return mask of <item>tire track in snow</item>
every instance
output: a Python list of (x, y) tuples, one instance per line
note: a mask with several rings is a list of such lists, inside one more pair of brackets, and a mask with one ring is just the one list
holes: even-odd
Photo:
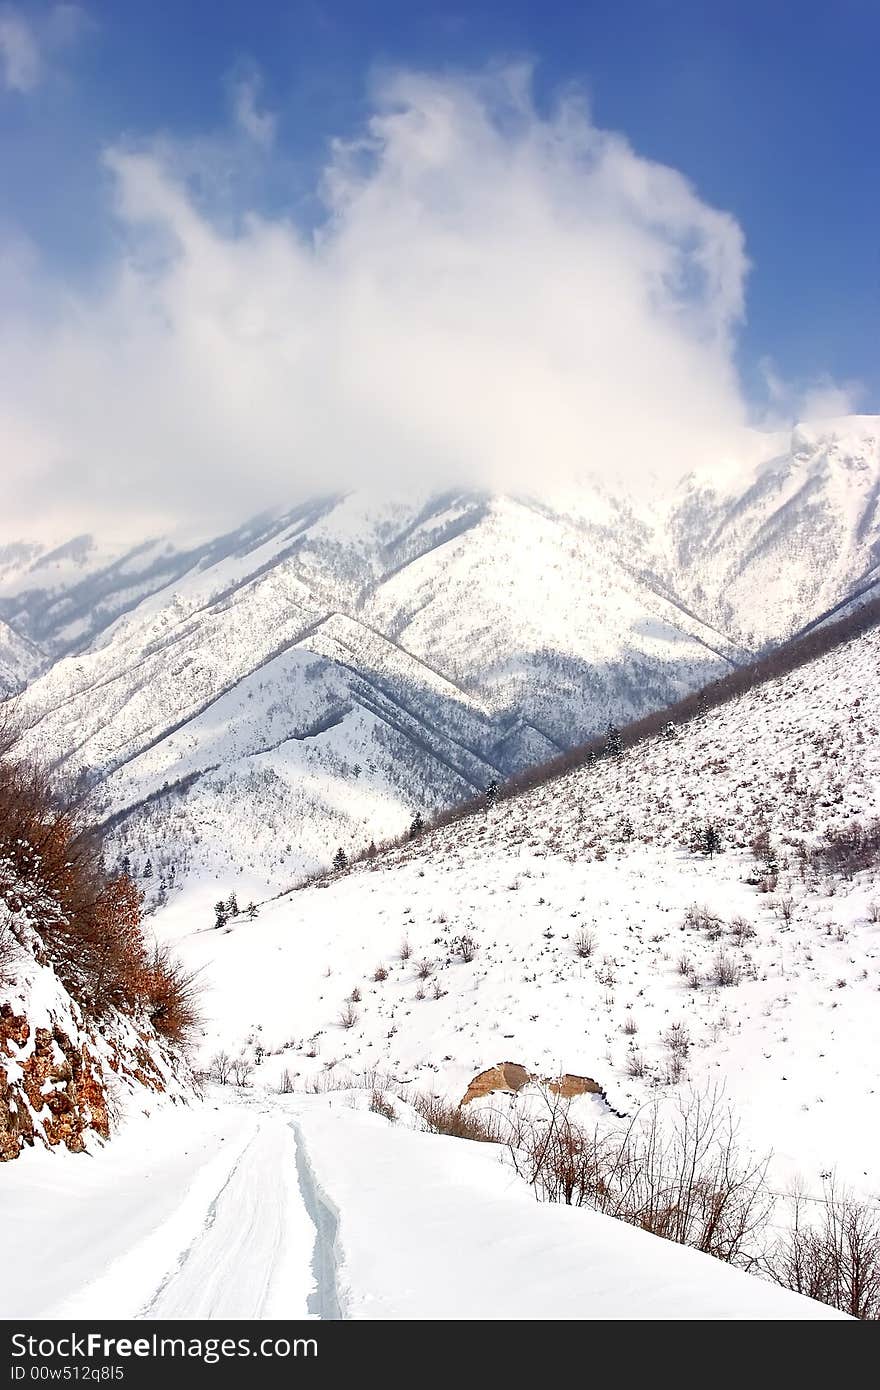
[(139, 1314), (144, 1319), (292, 1318), (306, 1316), (312, 1281), (309, 1265), (310, 1221), (292, 1177), (297, 1158), (297, 1145), (286, 1124), (272, 1121), (262, 1124), (237, 1161), (207, 1211), (202, 1228)]
[(319, 1187), (309, 1159), (300, 1124), (292, 1119), (289, 1127), (293, 1132), (296, 1148), (296, 1165), (302, 1201), (314, 1227), (315, 1237), (311, 1267), (315, 1286), (308, 1299), (308, 1311), (320, 1320), (343, 1320), (344, 1316), (340, 1306), (338, 1286), (338, 1211)]

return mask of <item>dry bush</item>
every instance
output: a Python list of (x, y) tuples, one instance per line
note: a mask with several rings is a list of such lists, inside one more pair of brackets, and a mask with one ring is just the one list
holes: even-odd
[(232, 1061), (230, 1070), (231, 1078), (234, 1084), (239, 1087), (246, 1087), (254, 1070), (254, 1065), (250, 1060), (241, 1056)]
[(765, 1183), (767, 1159), (757, 1159), (739, 1146), (736, 1123), (718, 1091), (682, 1096), (671, 1121), (664, 1125), (658, 1105), (640, 1113), (626, 1128), (600, 1134), (599, 1130), (587, 1131), (571, 1121), (569, 1104), (545, 1090), (543, 1116), (521, 1130), (510, 1147), (514, 1165), (544, 1200), (588, 1206), (669, 1239), (742, 1266), (750, 1265), (774, 1203)]
[(283, 1095), (293, 1094), (296, 1090), (292, 1076), (286, 1067), (282, 1073), (278, 1086), (275, 1093)]
[(748, 920), (743, 917), (738, 915), (731, 919), (729, 926), (731, 936), (735, 944), (739, 946), (744, 946), (745, 942), (752, 939), (756, 936), (756, 929)]
[(371, 1091), (369, 1106), (370, 1111), (381, 1115), (390, 1122), (395, 1122), (396, 1118), (396, 1112), (393, 1103), (389, 1100), (381, 1089), (375, 1088)]
[(828, 874), (841, 876), (849, 881), (858, 872), (877, 866), (880, 861), (880, 817), (866, 824), (854, 821), (844, 828), (827, 830), (823, 843), (810, 852), (810, 860), (814, 868)]
[(13, 978), (13, 965), (18, 952), (18, 944), (8, 924), (0, 922), (0, 986), (11, 983)]
[(342, 1028), (348, 1030), (355, 1026), (359, 1018), (359, 1014), (353, 1002), (349, 999), (344, 1005), (339, 1016), (339, 1023)]
[(857, 1200), (849, 1192), (838, 1192), (831, 1179), (827, 1184), (824, 1201), (811, 1202), (798, 1192), (793, 1197), (793, 1214), (791, 1227), (777, 1242), (762, 1263), (766, 1272), (782, 1286), (823, 1302), (862, 1320), (880, 1320), (880, 1216), (877, 1209)]
[(724, 933), (724, 922), (718, 915), (711, 912), (706, 906), (702, 906), (695, 903), (688, 908), (684, 916), (683, 923), (684, 927), (698, 931), (706, 935), (709, 940), (719, 939)]
[(718, 987), (729, 987), (736, 986), (740, 979), (740, 970), (738, 964), (730, 957), (719, 951), (713, 962), (711, 972), (708, 978), (710, 982)]
[(374, 982), (384, 982), (388, 977), (388, 971), (384, 966), (380, 965), (375, 968), (372, 978)]
[(412, 952), (412, 948), (408, 938), (405, 937), (401, 943), (399, 950), (399, 957), (401, 961), (406, 962), (411, 958)]
[(411, 1098), (410, 1103), (421, 1118), (427, 1129), (433, 1132), (474, 1141), (498, 1143), (502, 1142), (501, 1127), (496, 1116), (483, 1112), (463, 1109), (453, 1103), (433, 1095), (423, 1093)]
[(0, 895), (12, 912), (25, 911), (62, 983), (82, 1007), (87, 1017), (99, 1020), (111, 1007), (135, 1016), (145, 1010), (157, 1031), (174, 1043), (186, 1043), (197, 1023), (196, 979), (164, 951), (150, 951), (142, 933), (140, 892), (127, 875), (106, 872), (101, 843), (91, 825), (83, 803), (57, 783), (35, 760), (14, 757), (8, 750), (8, 736), (0, 717), (0, 748), (6, 746), (6, 755), (0, 757)]
[(416, 968), (416, 975), (419, 980), (424, 981), (431, 976), (433, 968), (432, 963), (426, 959), (422, 959), (418, 964)]
[(212, 1056), (210, 1060), (207, 1075), (209, 1079), (221, 1085), (228, 1085), (233, 1060), (225, 1050), (220, 1050)]
[(455, 939), (452, 944), (452, 949), (459, 956), (463, 963), (471, 963), (474, 959), (476, 952), (476, 944), (472, 936), (466, 934)]
[(168, 1040), (184, 1048), (190, 1043), (201, 1022), (199, 1007), (200, 972), (188, 970), (181, 961), (172, 956), (166, 946), (157, 945), (153, 951), (152, 958), (144, 976), (143, 995), (148, 1014), (156, 1032)]
[(594, 932), (587, 929), (583, 929), (576, 934), (574, 941), (574, 949), (577, 956), (582, 959), (586, 959), (593, 955), (596, 948), (596, 937)]

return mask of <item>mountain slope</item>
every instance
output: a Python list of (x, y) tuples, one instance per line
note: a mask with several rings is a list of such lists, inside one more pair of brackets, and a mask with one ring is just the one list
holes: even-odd
[[(258, 1078), (277, 1083), (286, 1070), (299, 1088), (375, 1069), (406, 1085), (459, 1099), (476, 1073), (502, 1060), (515, 1061), (541, 1077), (567, 1071), (598, 1080), (615, 1109), (628, 1114), (655, 1095), (670, 1103), (689, 1086), (722, 1086), (742, 1123), (744, 1140), (757, 1152), (774, 1151), (772, 1174), (780, 1190), (796, 1175), (817, 1191), (822, 1173), (834, 1171), (877, 1200), (880, 1178), (873, 1136), (880, 1122), (874, 1035), (880, 972), (880, 867), (868, 854), (841, 871), (821, 847), (855, 820), (869, 826), (880, 808), (880, 630), (874, 629), (798, 670), (751, 691), (678, 730), (576, 771), (419, 838), (410, 845), (263, 906), (259, 919), (214, 931), (195, 897), (167, 906), (157, 923), (206, 974), (210, 1016), (205, 1056), (220, 1046), (256, 1061)], [(694, 833), (709, 821), (718, 827), (722, 848), (713, 858), (692, 849)], [(764, 831), (769, 839), (757, 857), (749, 845)], [(459, 948), (465, 935), (473, 940), (472, 961)]]
[[(400, 498), (330, 497), (259, 521), (194, 550), (156, 542), (108, 561), (83, 542), (36, 557), (23, 546), (8, 551), (6, 588), (0, 609), (27, 647), (6, 660), (21, 675), (33, 667), (37, 639), (55, 663), (29, 689), (23, 703), (35, 743), (67, 771), (96, 785), (101, 814), (117, 828), (120, 849), (145, 861), (153, 848), (180, 875), (229, 864), (276, 888), (331, 858), (337, 844), (350, 851), (405, 826), (416, 810), (431, 811), (579, 742), (606, 724), (643, 714), (726, 672), (749, 651), (816, 621), (876, 584), (880, 551), (880, 432), (871, 416), (797, 429), (787, 447), (773, 439), (749, 466), (687, 479), (673, 492), (628, 499), (594, 483), (563, 503), (471, 494)], [(174, 814), (174, 850), (158, 823)]]

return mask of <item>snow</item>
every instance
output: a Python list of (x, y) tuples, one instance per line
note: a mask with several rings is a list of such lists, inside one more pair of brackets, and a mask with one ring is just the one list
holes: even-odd
[[(118, 827), (117, 848), (143, 863), (149, 842), (168, 861), (177, 853), (177, 880), (223, 870), (217, 844), (241, 846), (237, 867), (277, 891), (330, 860), (338, 844), (350, 851), (406, 826), (416, 809), (430, 813), (616, 722), (662, 705), (726, 670), (742, 653), (795, 631), (878, 580), (880, 450), (877, 419), (866, 416), (799, 427), (788, 440), (756, 437), (733, 478), (721, 462), (660, 495), (628, 496), (594, 480), (575, 496), (547, 500), (471, 494), (329, 497), (265, 518), (190, 550), (159, 541), (119, 552), (88, 540), (48, 556), (24, 545), (7, 547), (7, 578), (0, 577), (0, 617), (18, 637), (0, 641), (7, 681), (23, 679), (61, 655), (28, 690), (24, 703), (35, 743), (72, 771), (97, 776), (102, 813)], [(254, 835), (264, 813), (273, 832)], [(276, 829), (283, 822), (298, 827), (290, 838)], [(162, 830), (175, 817), (173, 838)]]
[(229, 1099), (217, 1093), (198, 1106), (131, 1119), (119, 1137), (89, 1158), (40, 1153), (4, 1168), (0, 1193), (5, 1256), (0, 1281), (0, 1316), (7, 1318), (306, 1318), (334, 1312), (353, 1319), (793, 1319), (842, 1316), (698, 1254), (587, 1211), (537, 1204), (494, 1147), (423, 1134), (352, 1107), (341, 1096)]
[[(876, 630), (678, 730), (592, 768), (585, 768), (425, 837), (404, 849), (263, 905), (256, 921), (237, 919), (214, 931), (211, 902), (222, 894), (214, 880), (172, 899), (155, 924), (202, 973), (207, 987), (204, 1061), (218, 1048), (260, 1059), (256, 1075), (274, 1086), (287, 1070), (298, 1087), (377, 1069), (400, 1087), (426, 1088), (458, 1101), (476, 1072), (507, 1059), (546, 1077), (568, 1071), (596, 1078), (617, 1110), (629, 1113), (656, 1096), (672, 1099), (682, 1087), (723, 1085), (752, 1150), (773, 1151), (772, 1180), (781, 1192), (796, 1178), (819, 1193), (822, 1173), (833, 1171), (873, 1201), (880, 1195), (880, 1168), (873, 1136), (880, 1130), (875, 1034), (880, 967), (880, 883), (875, 869), (848, 880), (801, 879), (794, 842), (819, 843), (826, 828), (875, 815), (880, 804), (880, 632)], [(749, 842), (765, 824), (780, 857), (776, 891), (760, 892)], [(711, 861), (688, 848), (691, 828), (706, 819), (718, 820), (725, 849)], [(687, 1030), (690, 1046), (685, 1079), (672, 1083), (666, 1038), (673, 1023)], [(687, 923), (691, 905), (706, 906), (721, 922), (718, 935)], [(712, 983), (718, 954), (730, 959), (739, 978), (731, 988)], [(454, 938), (472, 935), (477, 955), (468, 965), (455, 954)], [(352, 1027), (340, 1024), (345, 1002), (355, 987), (361, 995)], [(582, 929), (596, 937), (592, 956), (580, 959), (574, 945)], [(432, 975), (420, 982), (415, 967), (424, 958)], [(635, 824), (633, 840), (622, 838), (627, 814)], [(645, 1075), (632, 1076), (634, 1057), (643, 1058)], [(737, 937), (737, 917), (755, 934)], [(683, 956), (698, 988), (678, 968)], [(400, 959), (405, 938), (412, 956)]]

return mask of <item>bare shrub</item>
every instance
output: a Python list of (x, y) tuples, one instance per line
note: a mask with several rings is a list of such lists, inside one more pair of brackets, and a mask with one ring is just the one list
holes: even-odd
[(278, 1087), (276, 1089), (277, 1093), (282, 1095), (293, 1094), (295, 1090), (293, 1079), (290, 1074), (289, 1070), (285, 1068), (280, 1079)]
[(418, 964), (416, 968), (416, 975), (419, 980), (424, 981), (431, 976), (433, 969), (432, 963), (426, 959), (422, 959)]
[(665, 1125), (657, 1104), (642, 1112), (625, 1128), (601, 1134), (598, 1129), (586, 1131), (571, 1121), (569, 1104), (545, 1091), (543, 1116), (511, 1140), (512, 1161), (542, 1199), (592, 1207), (675, 1242), (691, 1246), (730, 1263), (749, 1265), (772, 1208), (773, 1198), (765, 1186), (767, 1159), (758, 1159), (740, 1147), (736, 1123), (717, 1090), (683, 1096)]
[(689, 1032), (686, 1025), (677, 1022), (672, 1024), (662, 1040), (669, 1050), (686, 1057), (690, 1051), (691, 1043)]
[(822, 843), (811, 851), (810, 859), (814, 868), (850, 879), (857, 873), (880, 864), (880, 817), (865, 824), (853, 820), (847, 827), (828, 830)]
[(691, 957), (683, 952), (679, 957), (676, 963), (676, 968), (679, 974), (685, 977), (690, 976), (694, 970), (694, 965)]
[(437, 1096), (422, 1093), (412, 1098), (411, 1103), (428, 1130), (433, 1132), (480, 1142), (500, 1143), (502, 1140), (498, 1118), (483, 1112), (462, 1108)]
[(361, 1000), (360, 988), (354, 987), (349, 996), (349, 1001), (353, 1003), (359, 1003)]
[(792, 1197), (793, 1211), (791, 1227), (777, 1242), (763, 1263), (766, 1271), (777, 1283), (864, 1320), (880, 1320), (880, 1218), (875, 1208), (857, 1200), (848, 1191), (838, 1192), (832, 1179), (827, 1182), (823, 1202), (810, 1202), (799, 1192)]
[(647, 1075), (648, 1069), (647, 1063), (643, 1053), (639, 1051), (633, 1051), (628, 1054), (626, 1062), (626, 1071), (629, 1076), (635, 1078), (641, 1078)]
[(594, 932), (588, 929), (581, 929), (574, 938), (574, 949), (577, 956), (583, 960), (592, 956), (596, 948), (596, 936)]
[(254, 1070), (254, 1065), (250, 1060), (244, 1057), (238, 1057), (232, 1061), (231, 1068), (231, 1077), (234, 1084), (239, 1087), (246, 1087)]
[(0, 985), (11, 984), (13, 977), (13, 964), (18, 953), (18, 944), (8, 924), (0, 922)]
[(372, 977), (375, 982), (384, 982), (388, 977), (388, 970), (382, 965), (378, 965), (375, 970)]
[(627, 1015), (622, 1026), (623, 1033), (628, 1036), (634, 1036), (638, 1031), (636, 1022), (631, 1014), (627, 1014)]
[(184, 1047), (190, 1044), (201, 1023), (199, 1000), (201, 989), (200, 972), (187, 969), (164, 945), (155, 945), (150, 963), (144, 973), (142, 988), (147, 1012), (156, 1032), (173, 1043)]
[(369, 1106), (370, 1111), (381, 1115), (390, 1122), (396, 1121), (396, 1112), (393, 1103), (389, 1100), (381, 1089), (375, 1088), (371, 1092)]
[(214, 1054), (209, 1063), (208, 1077), (220, 1085), (228, 1085), (232, 1063), (232, 1059), (226, 1051), (222, 1050)]
[(687, 910), (684, 916), (683, 925), (687, 928), (701, 932), (710, 940), (719, 939), (724, 933), (724, 922), (718, 915), (711, 912), (707, 907), (696, 904), (692, 904)]
[(733, 940), (736, 945), (741, 947), (745, 945), (746, 941), (753, 939), (757, 935), (754, 926), (743, 917), (738, 915), (731, 919), (730, 924), (730, 933)]
[(733, 959), (720, 951), (713, 962), (709, 978), (710, 982), (718, 987), (729, 987), (737, 985), (740, 979), (740, 968)]
[(354, 1004), (351, 1000), (347, 1000), (344, 1005), (339, 1015), (339, 1023), (342, 1028), (348, 1030), (352, 1028), (357, 1024), (359, 1017), (359, 1013)]
[(399, 957), (401, 961), (406, 962), (412, 957), (412, 948), (408, 938), (404, 937), (399, 948)]
[(465, 934), (455, 939), (452, 944), (453, 951), (459, 956), (463, 963), (471, 963), (474, 959), (476, 952), (476, 944), (472, 936)]

